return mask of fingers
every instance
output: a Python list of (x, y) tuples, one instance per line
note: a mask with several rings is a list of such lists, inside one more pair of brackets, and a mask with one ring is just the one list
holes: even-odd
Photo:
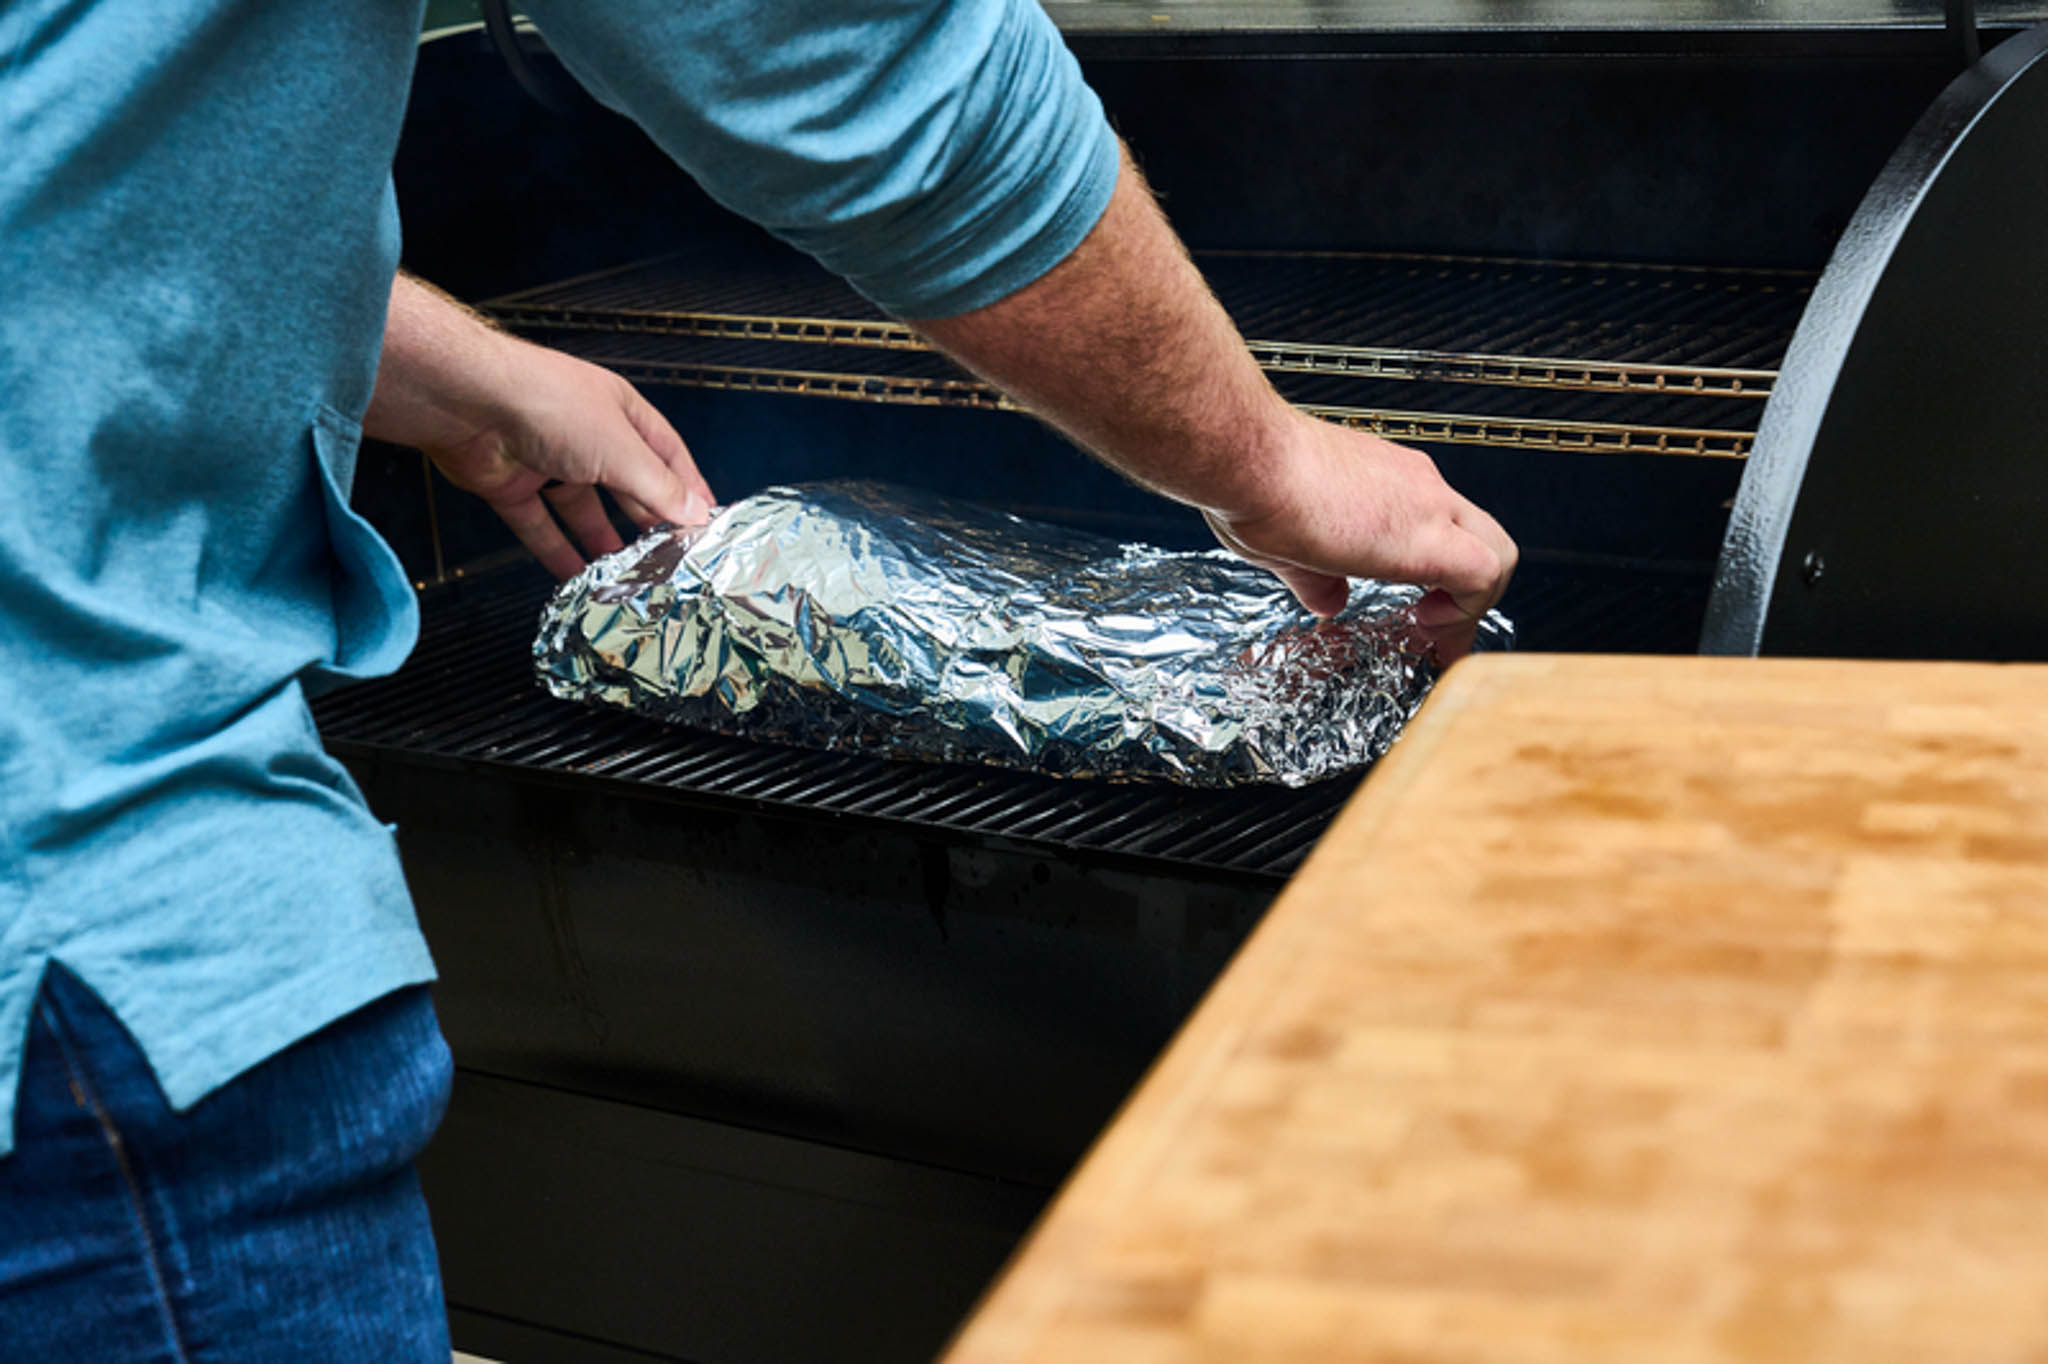
[(586, 484), (562, 484), (545, 490), (543, 495), (561, 521), (575, 536), (585, 554), (594, 557), (611, 553), (623, 547), (623, 543), (607, 516), (595, 488)]
[(623, 494), (660, 518), (686, 525), (701, 523), (716, 504), (716, 497), (696, 467), (685, 443), (669, 422), (628, 383), (624, 383), (624, 412), (636, 433), (667, 470), (681, 489), (681, 501), (669, 506), (641, 496), (627, 488), (607, 482), (616, 495)]
[(1453, 610), (1475, 621), (1496, 605), (1504, 594), (1519, 556), (1514, 542), (1490, 515), (1462, 498), (1457, 498), (1446, 514), (1418, 533), (1402, 558), (1408, 571), (1402, 575), (1406, 580), (1439, 590), (1444, 600), (1425, 602), (1424, 613), (1447, 616)]
[(529, 496), (521, 500), (491, 503), (492, 507), (527, 549), (557, 578), (568, 578), (584, 568), (583, 560), (571, 546), (540, 496)]
[(1494, 553), (1498, 569), (1495, 589), (1486, 607), (1496, 605), (1511, 580), (1519, 561), (1519, 549), (1515, 542), (1492, 516), (1474, 504), (1466, 502), (1454, 518), (1459, 525), (1475, 536)]
[(644, 527), (664, 521), (702, 524), (714, 504), (712, 494), (674, 428), (624, 379), (600, 367), (556, 351), (518, 343), (507, 394), (492, 425), (448, 446), (427, 451), (450, 481), (484, 498), (531, 552), (556, 576), (568, 576), (583, 568), (583, 557), (613, 553), (624, 547), (599, 490), (608, 491), (633, 520)]
[(1457, 534), (1449, 538), (1458, 548), (1453, 557), (1455, 575), (1466, 585), (1462, 593), (1440, 586), (1425, 594), (1414, 610), (1415, 620), (1431, 640), (1441, 663), (1447, 666), (1472, 651), (1479, 622), (1504, 594), (1518, 559), (1517, 547), (1493, 518), (1468, 502), (1461, 508), (1454, 523)]
[(1223, 519), (1213, 513), (1204, 512), (1204, 516), (1212, 532), (1223, 547), (1240, 558), (1272, 573), (1293, 593), (1304, 608), (1321, 617), (1328, 618), (1338, 613), (1349, 600), (1349, 583), (1347, 578), (1302, 567), (1257, 553), (1246, 546)]
[(1268, 568), (1291, 590), (1303, 607), (1319, 617), (1327, 618), (1337, 615), (1349, 601), (1349, 584), (1346, 578), (1291, 566), (1268, 564)]
[(637, 526), (643, 530), (648, 529), (660, 522), (661, 518), (650, 511), (636, 500), (624, 494), (615, 492), (612, 496), (622, 512)]
[(1216, 512), (1204, 513), (1220, 541), (1234, 553), (1279, 575), (1307, 609), (1324, 616), (1335, 614), (1349, 599), (1345, 574), (1418, 585), (1427, 590), (1414, 609), (1416, 623), (1446, 662), (1470, 652), (1479, 621), (1503, 596), (1519, 556), (1513, 541), (1495, 519), (1453, 490), (1426, 453), (1314, 422), (1303, 429), (1313, 436), (1306, 473), (1292, 477), (1277, 504), (1249, 520), (1233, 521)]
[(1425, 628), (1424, 632), (1431, 642), (1440, 664), (1446, 667), (1472, 652), (1476, 636), (1477, 620), (1461, 617), (1455, 623), (1436, 628)]
[(1447, 629), (1473, 619), (1451, 594), (1441, 589), (1430, 589), (1415, 605), (1412, 612), (1418, 624), (1427, 630)]
[(1419, 531), (1399, 557), (1402, 567), (1398, 579), (1447, 593), (1465, 614), (1477, 616), (1491, 604), (1500, 582), (1501, 568), (1498, 553), (1481, 539), (1454, 522), (1444, 519)]
[(610, 461), (601, 477), (602, 484), (616, 496), (638, 503), (643, 511), (652, 513), (655, 521), (668, 521), (686, 525), (701, 523), (709, 513), (710, 505), (703, 495), (691, 490), (668, 466), (644, 451), (640, 456)]
[(1450, 487), (1426, 452), (1384, 443), (1375, 448), (1381, 468), (1392, 475), (1392, 485), (1378, 491), (1397, 505), (1404, 493), (1414, 511), (1387, 519), (1397, 538), (1408, 543), (1387, 545), (1385, 553), (1397, 579), (1446, 592), (1450, 600), (1430, 603), (1427, 597), (1419, 609), (1425, 613), (1460, 613), (1474, 622), (1500, 600), (1518, 557), (1513, 541), (1493, 517)]

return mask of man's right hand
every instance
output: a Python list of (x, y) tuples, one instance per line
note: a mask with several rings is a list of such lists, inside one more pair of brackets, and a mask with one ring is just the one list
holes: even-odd
[(1281, 468), (1263, 505), (1233, 514), (1205, 512), (1212, 530), (1228, 549), (1278, 575), (1310, 611), (1329, 616), (1342, 608), (1348, 597), (1347, 577), (1369, 577), (1424, 586), (1431, 590), (1417, 608), (1417, 618), (1446, 663), (1469, 651), (1478, 620), (1501, 599), (1518, 560), (1516, 545), (1492, 517), (1448, 486), (1427, 454), (1361, 432), (1291, 412), (1295, 426), (1278, 459)]
[(1447, 662), (1469, 650), (1477, 620), (1500, 598), (1517, 560), (1514, 544), (1492, 518), (1447, 486), (1426, 454), (1303, 415), (1274, 390), (1159, 212), (1135, 167), (1127, 164), (1106, 212), (1082, 244), (1038, 281), (977, 311), (916, 324), (936, 345), (1133, 479), (1203, 511), (1224, 545), (1281, 576), (1308, 608), (1328, 615), (1343, 606), (1349, 592), (1344, 577), (1369, 576), (1427, 587), (1416, 616)]

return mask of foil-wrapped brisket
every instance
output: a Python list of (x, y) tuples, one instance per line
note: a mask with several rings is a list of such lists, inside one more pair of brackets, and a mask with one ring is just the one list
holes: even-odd
[[(1371, 763), (1393, 742), (1432, 684), (1438, 668), (1412, 622), (1417, 589), (1356, 581), (1347, 608), (1329, 621), (1310, 616), (1272, 576), (1220, 550), (1193, 554), (1125, 544), (929, 495), (863, 482), (775, 487), (723, 509), (704, 528), (655, 530), (562, 585), (545, 610), (533, 653), (539, 678), (551, 693), (733, 735), (900, 758), (989, 763), (1062, 776), (1166, 780), (1206, 787), (1261, 782), (1301, 785)], [(1506, 646), (1513, 630), (1496, 612), (1481, 625), (1481, 647)]]

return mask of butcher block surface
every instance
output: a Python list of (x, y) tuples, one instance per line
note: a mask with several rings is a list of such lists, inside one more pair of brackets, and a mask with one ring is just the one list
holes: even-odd
[(1080, 1169), (947, 1357), (958, 1364), (1164, 1364), (1183, 1361), (2048, 1360), (2048, 667), (1527, 655), (1480, 657), (1456, 666)]

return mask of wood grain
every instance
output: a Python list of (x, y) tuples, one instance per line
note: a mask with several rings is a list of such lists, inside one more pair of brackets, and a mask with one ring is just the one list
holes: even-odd
[(1184, 1361), (2048, 1360), (2048, 667), (1494, 655), (1460, 664), (1353, 803), (1062, 1195), (948, 1356), (956, 1364), (1180, 1364)]

